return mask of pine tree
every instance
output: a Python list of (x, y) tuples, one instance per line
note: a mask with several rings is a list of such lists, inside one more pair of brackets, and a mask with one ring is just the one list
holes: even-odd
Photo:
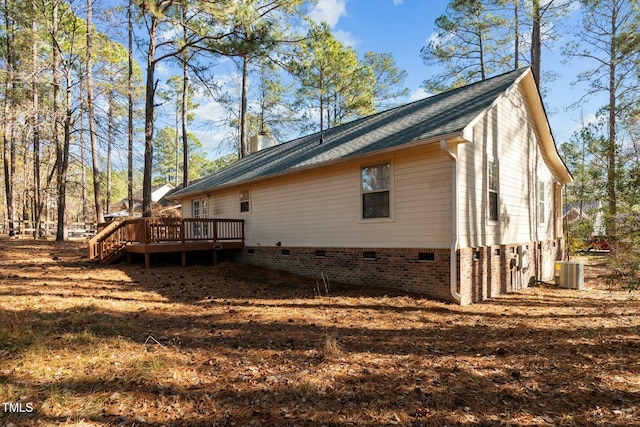
[(507, 21), (498, 10), (492, 9), (482, 0), (451, 0), (445, 13), (436, 19), (437, 34), (420, 52), (425, 65), (444, 65), (446, 71), (424, 81), (422, 85), (428, 92), (434, 93), (488, 78), (492, 75), (509, 70), (512, 62), (512, 55), (507, 47), (512, 43), (512, 36), (506, 32)]
[(606, 155), (606, 194), (607, 208), (606, 223), (607, 233), (612, 236), (616, 234), (616, 220), (618, 209), (618, 190), (622, 171), (620, 161), (621, 140), (618, 125), (618, 119), (635, 107), (640, 96), (638, 68), (640, 64), (640, 51), (638, 47), (638, 26), (640, 21), (638, 14), (640, 3), (636, 0), (581, 0), (582, 21), (574, 34), (579, 42), (568, 47), (564, 52), (568, 58), (580, 58), (593, 64), (592, 68), (580, 74), (578, 80), (585, 83), (588, 87), (583, 99), (598, 93), (606, 93), (608, 99), (607, 110), (607, 133), (603, 148)]

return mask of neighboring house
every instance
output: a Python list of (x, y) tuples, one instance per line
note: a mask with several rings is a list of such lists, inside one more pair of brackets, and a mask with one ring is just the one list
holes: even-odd
[[(168, 198), (171, 194), (177, 191), (172, 184), (166, 183), (165, 184), (154, 186), (151, 193), (152, 211), (159, 213), (168, 212), (176, 209), (175, 203)], [(112, 219), (118, 217), (127, 217), (129, 214), (129, 203), (128, 198), (125, 198), (109, 206), (109, 213), (105, 214), (105, 219)], [(133, 209), (134, 215), (138, 216), (142, 214), (142, 204), (143, 194), (142, 190), (138, 190), (133, 195)]]
[(602, 202), (598, 200), (599, 201), (591, 201), (577, 202), (564, 206), (564, 217), (567, 223), (569, 224), (582, 219), (587, 219), (592, 223), (593, 227), (592, 236), (602, 236), (606, 234), (603, 216), (603, 206)]
[(340, 126), (253, 153), (221, 171), (171, 195), (182, 202), (182, 217), (239, 218), (245, 219), (245, 246), (237, 255), (241, 262), (294, 272), (316, 278), (323, 275), (331, 280), (391, 287), (466, 304), (530, 285), (533, 280), (550, 280), (553, 275), (553, 262), (563, 257), (561, 187), (573, 180), (556, 149), (539, 93), (528, 67), (373, 115)]

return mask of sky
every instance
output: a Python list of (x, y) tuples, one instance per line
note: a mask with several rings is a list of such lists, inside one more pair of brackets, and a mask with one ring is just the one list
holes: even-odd
[[(438, 67), (424, 65), (419, 52), (435, 34), (435, 21), (445, 10), (449, 0), (319, 0), (309, 15), (317, 22), (324, 21), (329, 24), (338, 40), (356, 49), (361, 57), (368, 51), (392, 54), (397, 66), (408, 73), (405, 85), (411, 94), (400, 102), (405, 103), (429, 96), (420, 86), (426, 78), (441, 71)], [(559, 79), (544, 85), (544, 102), (553, 135), (557, 145), (567, 141), (583, 120), (589, 120), (595, 111), (605, 103), (604, 98), (596, 98), (584, 103), (581, 108), (567, 108), (582, 98), (585, 88), (579, 85), (573, 86), (579, 71), (586, 69), (591, 64), (575, 60), (569, 64), (564, 64), (560, 48), (570, 40), (569, 35), (555, 44), (553, 49), (543, 51), (542, 63), (543, 71), (550, 68), (559, 74)], [(203, 129), (202, 122), (220, 116), (222, 106), (203, 99), (196, 113), (198, 118), (193, 131), (200, 139), (211, 160), (230, 150), (219, 150), (219, 142), (225, 133), (224, 129)], [(560, 25), (568, 29), (580, 18), (577, 7)], [(227, 71), (230, 75), (234, 72), (230, 65)], [(225, 78), (223, 71), (220, 79)]]

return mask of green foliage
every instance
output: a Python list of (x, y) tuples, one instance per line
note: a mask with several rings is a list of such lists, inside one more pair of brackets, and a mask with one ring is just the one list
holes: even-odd
[(311, 25), (307, 40), (299, 46), (296, 57), (289, 66), (291, 72), (300, 81), (301, 87), (295, 92), (299, 107), (317, 109), (320, 117), (320, 130), (343, 123), (354, 118), (366, 115), (375, 111), (373, 89), (375, 82), (372, 68), (359, 62), (355, 49), (346, 47), (334, 37), (326, 23), (318, 25)]
[(635, 204), (633, 205), (624, 205), (620, 207), (617, 218), (617, 228), (619, 232), (618, 237), (613, 243), (611, 258), (611, 263), (614, 268), (615, 277), (622, 285), (630, 290), (636, 290), (640, 288), (640, 205)]
[[(154, 172), (153, 185), (157, 185), (167, 183), (171, 183), (177, 185), (181, 182), (183, 162), (182, 151), (182, 140), (180, 135), (176, 133), (175, 129), (169, 127), (165, 127), (158, 132), (154, 140), (155, 144), (154, 157)], [(189, 150), (189, 180), (191, 181), (209, 175), (214, 168), (202, 150), (202, 145), (198, 138), (189, 132), (188, 136)]]
[(256, 101), (253, 108), (249, 104), (249, 135), (259, 134), (281, 139), (287, 130), (301, 121), (294, 113), (292, 104), (289, 100), (289, 94), (292, 89), (292, 83), (286, 84), (274, 63), (270, 61), (261, 61), (254, 72), (256, 77), (255, 94)]
[(509, 70), (513, 58), (508, 47), (512, 40), (512, 35), (506, 32), (507, 22), (505, 18), (488, 7), (484, 0), (451, 0), (444, 14), (436, 19), (436, 35), (421, 51), (422, 58), (426, 65), (445, 65), (446, 71), (425, 80), (422, 85), (428, 92), (435, 93), (485, 79), (493, 74)]
[(370, 69), (374, 81), (372, 90), (375, 105), (377, 109), (384, 109), (392, 107), (395, 100), (409, 95), (409, 88), (401, 88), (407, 76), (407, 71), (398, 69), (391, 53), (382, 53), (366, 52), (362, 63)]
[[(128, 178), (126, 170), (113, 170), (111, 173), (111, 203), (113, 204), (123, 199), (126, 199), (128, 195)], [(100, 177), (101, 181), (106, 185), (106, 172), (101, 172)], [(106, 199), (103, 204), (106, 208)], [(108, 206), (106, 210), (109, 210)]]
[[(169, 106), (173, 106), (173, 113), (175, 117), (176, 124), (178, 123), (182, 113), (183, 80), (182, 76), (177, 76), (173, 75), (166, 82), (166, 84), (158, 93), (159, 98)], [(199, 103), (194, 101), (195, 89), (193, 85), (189, 85), (187, 92), (187, 124), (192, 124), (195, 119), (195, 114), (193, 111), (199, 107)]]
[(207, 163), (202, 170), (205, 172), (202, 176), (210, 175), (225, 167), (226, 167), (234, 163), (238, 160), (238, 156), (235, 154), (227, 154)]

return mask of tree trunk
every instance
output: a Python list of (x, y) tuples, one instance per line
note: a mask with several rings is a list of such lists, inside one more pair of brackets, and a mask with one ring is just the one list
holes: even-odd
[(114, 113), (113, 112), (114, 105), (113, 92), (110, 91), (108, 95), (108, 118), (107, 141), (107, 160), (106, 168), (107, 166), (106, 177), (106, 199), (105, 206), (108, 212), (110, 209), (111, 202), (112, 180), (112, 167), (111, 162), (113, 142)]
[(242, 58), (243, 60), (241, 98), (240, 123), (240, 148), (241, 158), (246, 156), (248, 154), (247, 133), (247, 113), (248, 91), (248, 74), (249, 64), (248, 55), (245, 54)]
[(185, 61), (183, 65), (183, 88), (182, 111), (182, 143), (183, 165), (183, 177), (182, 184), (184, 189), (188, 185), (189, 179), (189, 157), (188, 134), (187, 128), (188, 116), (188, 105), (189, 83), (188, 63)]
[(614, 0), (611, 19), (610, 44), (610, 50), (609, 85), (608, 89), (609, 95), (609, 129), (607, 153), (608, 160), (607, 179), (606, 188), (607, 186), (608, 216), (606, 222), (606, 231), (609, 236), (615, 236), (616, 232), (617, 200), (616, 188), (617, 186), (617, 169), (616, 116), (617, 110), (616, 99), (616, 88), (617, 84), (616, 71), (618, 56), (617, 38), (618, 38), (617, 24), (618, 10), (618, 4)]
[[(175, 186), (177, 186), (179, 181), (179, 176), (180, 164), (179, 160), (180, 148), (182, 144), (179, 130), (181, 129), (180, 121), (181, 119), (180, 106), (176, 105), (175, 114), (175, 124), (174, 147), (174, 153), (175, 157), (174, 162), (174, 174), (173, 181)], [(168, 181), (165, 177), (165, 182), (169, 182)]]
[(519, 67), (519, 42), (520, 38), (519, 29), (519, 17), (520, 7), (519, 0), (514, 0), (514, 25), (515, 23), (514, 32), (515, 32), (514, 37), (514, 44), (515, 48), (514, 53), (514, 68), (516, 71)]
[[(82, 130), (79, 134), (80, 150), (81, 176), (82, 186), (82, 221), (86, 224), (89, 216), (88, 212), (87, 199), (87, 187), (85, 153), (85, 149), (84, 132)], [(84, 130), (84, 122), (83, 124), (84, 111), (82, 111), (80, 115), (80, 129)]]
[[(34, 174), (34, 201), (35, 223), (34, 238), (40, 237), (41, 227), (41, 217), (43, 206), (41, 198), (40, 157), (40, 146), (39, 105), (38, 68), (39, 60), (38, 62), (37, 27), (35, 19), (32, 22), (32, 62), (34, 67), (32, 80), (33, 124), (33, 152), (34, 158), (33, 162)], [(33, 9), (36, 10), (36, 5), (34, 0), (32, 4)]]
[(323, 116), (324, 112), (324, 75), (323, 70), (320, 70), (319, 81), (320, 85), (319, 92), (320, 95), (319, 100), (319, 107), (320, 127), (320, 131), (322, 135), (324, 128), (323, 129), (324, 122)]
[(66, 210), (66, 182), (69, 159), (69, 154), (71, 138), (71, 132), (73, 112), (73, 107), (71, 102), (72, 84), (71, 67), (67, 66), (66, 75), (66, 85), (65, 108), (66, 111), (64, 123), (64, 134), (62, 150), (62, 154), (60, 161), (58, 175), (58, 185), (59, 189), (58, 200), (58, 226), (56, 236), (56, 241), (64, 241), (64, 221)]
[(58, 35), (58, 1), (54, 0), (52, 4), (52, 29), (51, 33), (53, 50), (52, 48), (53, 88), (53, 136), (56, 148), (56, 162), (57, 170), (56, 179), (57, 201), (58, 205), (57, 216), (56, 241), (64, 241), (64, 220), (65, 198), (66, 194), (65, 187), (65, 178), (63, 169), (64, 147), (64, 143), (61, 139), (59, 130), (60, 112), (60, 77), (59, 73), (60, 67), (60, 53), (57, 39)]
[(155, 70), (156, 62), (155, 58), (156, 50), (158, 24), (158, 18), (154, 16), (150, 16), (151, 22), (149, 28), (149, 44), (147, 56), (147, 70), (145, 100), (145, 145), (144, 162), (143, 185), (143, 206), (142, 204), (143, 217), (151, 217), (151, 207), (152, 174), (153, 156), (154, 108), (155, 86)]
[(9, 19), (8, 1), (4, 0), (5, 35), (6, 63), (5, 84), (5, 90), (3, 108), (3, 157), (4, 185), (6, 208), (9, 230), (9, 236), (15, 236), (14, 211), (15, 206), (13, 188), (14, 190), (13, 180), (15, 169), (15, 144), (13, 140), (12, 129), (11, 125), (13, 68), (13, 31)]
[(97, 137), (95, 127), (95, 120), (93, 96), (92, 67), (92, 29), (92, 0), (87, 0), (87, 14), (86, 18), (87, 24), (86, 47), (87, 47), (86, 58), (86, 75), (87, 97), (87, 107), (92, 156), (93, 181), (95, 210), (97, 224), (104, 223), (104, 215), (101, 200), (100, 201), (101, 193)]
[[(188, 113), (189, 80), (189, 60), (188, 51), (184, 50), (183, 71), (183, 77), (182, 116), (182, 143), (183, 165), (183, 175), (182, 184), (184, 189), (188, 185), (189, 179), (189, 158), (188, 135), (187, 131)], [(182, 9), (183, 33), (183, 38), (186, 42), (188, 36), (186, 24), (187, 16), (187, 11), (186, 2)]]
[(483, 36), (481, 33), (478, 38), (479, 59), (480, 63), (481, 79), (483, 82), (486, 78), (486, 70), (484, 56), (484, 51)]
[(537, 86), (540, 87), (541, 65), (541, 17), (540, 0), (533, 0), (532, 5), (532, 15), (533, 19), (532, 26), (531, 53), (531, 64), (533, 76)]
[(128, 181), (127, 189), (128, 199), (128, 212), (130, 216), (133, 215), (134, 210), (133, 201), (133, 7), (132, 0), (129, 0), (127, 14), (128, 12), (128, 98)]

